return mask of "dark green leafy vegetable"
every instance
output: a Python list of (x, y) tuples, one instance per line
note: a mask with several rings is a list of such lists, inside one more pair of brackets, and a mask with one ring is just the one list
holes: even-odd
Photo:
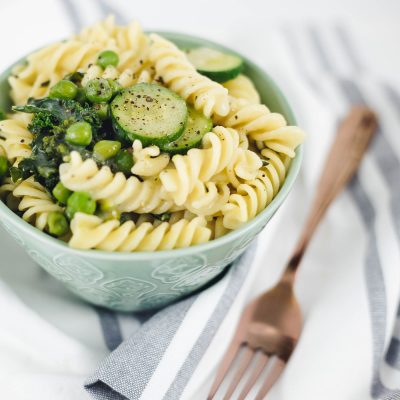
[(69, 100), (45, 98), (36, 100), (30, 99), (27, 105), (14, 107), (14, 111), (20, 111), (35, 114), (28, 128), (32, 133), (34, 137), (31, 144), (32, 148), (32, 156), (21, 161), (14, 172), (14, 176), (24, 179), (34, 174), (36, 180), (43, 184), (50, 192), (59, 181), (58, 172), (58, 168), (64, 157), (69, 154), (72, 150), (76, 150), (80, 152), (83, 158), (91, 156), (91, 152), (80, 146), (76, 146), (65, 142), (65, 135), (68, 128), (73, 124), (77, 122), (83, 122), (90, 124), (94, 141), (99, 140), (104, 134), (101, 130), (102, 124), (95, 110), (88, 104), (82, 105), (74, 100)]

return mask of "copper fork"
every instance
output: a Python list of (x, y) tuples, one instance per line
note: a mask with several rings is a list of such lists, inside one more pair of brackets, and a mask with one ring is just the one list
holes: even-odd
[(328, 156), (317, 187), (317, 192), (308, 217), (294, 251), (279, 282), (272, 288), (251, 302), (245, 309), (238, 324), (235, 334), (224, 356), (207, 399), (210, 400), (214, 398), (229, 372), (233, 374), (224, 396), (224, 400), (232, 399), (246, 372), (248, 377), (237, 397), (238, 400), (244, 400), (255, 385), (269, 363), (268, 372), (255, 398), (257, 400), (263, 400), (284, 369), (286, 364), (294, 350), (302, 330), (302, 318), (301, 311), (293, 290), (295, 275), (307, 247), (322, 217), (334, 199), (354, 175), (377, 127), (377, 119), (373, 111), (364, 106), (354, 106), (338, 128), (337, 134)]

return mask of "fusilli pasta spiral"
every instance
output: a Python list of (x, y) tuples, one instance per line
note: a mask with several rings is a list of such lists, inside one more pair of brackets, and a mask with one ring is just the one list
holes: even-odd
[(132, 69), (128, 68), (120, 72), (116, 67), (112, 66), (108, 66), (103, 70), (99, 65), (93, 65), (88, 68), (82, 80), (82, 85), (85, 86), (90, 80), (98, 78), (110, 79), (114, 80), (118, 83), (124, 88), (126, 88), (138, 83), (152, 83), (154, 80), (154, 71), (148, 69), (144, 69), (136, 73)]
[(34, 222), (36, 227), (41, 230), (44, 230), (47, 224), (47, 218), (49, 213), (53, 211), (62, 211), (61, 207), (54, 203), (52, 199), (41, 184), (35, 181), (33, 177), (27, 178), (29, 179), (24, 180), (15, 187), (13, 191), (13, 196), (22, 200), (19, 203), (18, 209), (23, 212), (22, 218), (29, 222)]
[(169, 168), (160, 173), (160, 178), (164, 188), (172, 197), (177, 205), (183, 205), (199, 179), (202, 182), (210, 181), (212, 177), (224, 169), (233, 159), (239, 146), (239, 135), (235, 130), (217, 126), (210, 132), (205, 135), (202, 140), (203, 148), (201, 149), (196, 148), (190, 149), (186, 155), (175, 155), (171, 158), (175, 168)]
[(228, 90), (221, 85), (198, 73), (191, 63), (187, 59), (183, 52), (178, 49), (173, 43), (155, 34), (150, 35), (151, 42), (149, 50), (149, 57), (151, 62), (153, 62), (157, 73), (169, 88), (179, 94), (189, 102), (193, 104), (196, 109), (201, 110), (208, 117), (214, 114), (224, 116), (228, 114), (229, 110), (229, 103)]
[(281, 114), (275, 113), (271, 113), (265, 105), (261, 104), (251, 104), (246, 101), (239, 101), (233, 99), (231, 111), (227, 116), (218, 120), (223, 126), (230, 127), (244, 132), (254, 140), (260, 142), (265, 146), (279, 153), (282, 153), (292, 158), (295, 156), (295, 150), (304, 140), (304, 132), (296, 126), (288, 126), (285, 119)]
[(196, 217), (190, 221), (182, 219), (172, 224), (165, 222), (161, 222), (157, 227), (148, 222), (143, 222), (138, 226), (132, 221), (128, 221), (122, 224), (117, 220), (104, 221), (98, 217), (79, 213), (77, 213), (71, 223), (72, 237), (69, 243), (71, 247), (82, 249), (97, 249), (109, 251), (125, 251), (123, 252), (166, 250), (187, 247), (193, 245), (207, 242), (211, 236), (211, 230), (206, 227), (206, 220), (200, 217)]
[(108, 207), (114, 207), (123, 212), (153, 213), (160, 214), (176, 208), (172, 200), (165, 200), (165, 194), (159, 181), (160, 180), (152, 179), (141, 181), (135, 176), (126, 177), (121, 171), (113, 174), (108, 166), (104, 166), (99, 169), (95, 161), (91, 159), (87, 159), (83, 161), (79, 153), (74, 151), (70, 155), (70, 161), (60, 165), (60, 179), (64, 186), (70, 190), (81, 192), (86, 192), (95, 200), (100, 200)]
[(237, 99), (243, 99), (247, 101), (252, 104), (260, 104), (260, 96), (251, 80), (247, 76), (243, 75), (240, 75), (235, 78), (224, 83), (223, 82), (223, 86), (228, 89), (229, 95)]
[(227, 204), (222, 207), (223, 221), (223, 225), (229, 229), (234, 229), (253, 218), (270, 203), (278, 191), (286, 175), (286, 168), (280, 157), (273, 151), (269, 149), (264, 149), (261, 154), (268, 160), (268, 164), (260, 169), (255, 179), (241, 184), (237, 188), (237, 192), (231, 195)]
[(18, 160), (29, 157), (31, 154), (31, 149), (30, 144), (32, 141), (33, 137), (31, 133), (27, 128), (25, 123), (19, 120), (15, 119), (8, 119), (0, 121), (0, 141), (2, 138), (1, 145), (5, 151), (9, 160), (13, 162), (13, 161)]
[(134, 164), (131, 170), (133, 174), (146, 177), (158, 175), (161, 171), (165, 169), (168, 164), (170, 159), (168, 154), (164, 153), (160, 153), (160, 149), (156, 146), (151, 146), (143, 148), (142, 142), (136, 139), (133, 143), (133, 154)]

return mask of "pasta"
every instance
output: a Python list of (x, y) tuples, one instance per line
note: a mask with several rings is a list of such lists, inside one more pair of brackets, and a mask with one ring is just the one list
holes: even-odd
[(261, 153), (268, 161), (269, 164), (259, 169), (257, 176), (254, 180), (247, 181), (237, 187), (237, 192), (231, 195), (227, 204), (222, 207), (223, 221), (224, 226), (229, 229), (234, 229), (253, 218), (270, 203), (278, 191), (286, 175), (286, 169), (284, 164), (278, 155), (273, 151), (269, 149), (264, 149)]
[(23, 104), (31, 97), (39, 98), (47, 95), (50, 87), (60, 80), (69, 73), (76, 71), (85, 71), (90, 65), (95, 64), (98, 55), (105, 47), (118, 52), (120, 60), (119, 70), (123, 71), (129, 68), (134, 74), (142, 69), (147, 58), (148, 38), (143, 33), (139, 25), (135, 22), (125, 27), (116, 27), (113, 18), (109, 18), (103, 23), (97, 24), (90, 28), (84, 30), (81, 34), (70, 40), (55, 43), (28, 56), (26, 65), (22, 64), (16, 67), (9, 79), (11, 90), (11, 96), (15, 104)]
[(186, 58), (183, 52), (178, 49), (173, 43), (155, 34), (150, 35), (151, 41), (149, 52), (149, 58), (154, 64), (156, 72), (169, 87), (188, 101), (194, 105), (196, 109), (201, 110), (207, 117), (216, 114), (222, 116), (228, 115), (229, 109), (229, 103), (228, 92), (226, 88), (204, 76), (199, 74)]
[(252, 219), (270, 203), (281, 188), (297, 148), (304, 140), (304, 132), (296, 126), (289, 126), (282, 115), (271, 111), (261, 102), (260, 95), (253, 81), (241, 72), (244, 61), (238, 56), (207, 48), (182, 50), (161, 35), (144, 33), (137, 21), (124, 26), (116, 25), (112, 16), (65, 40), (52, 44), (29, 55), (25, 62), (14, 68), (9, 79), (11, 98), (17, 111), (0, 120), (0, 198), (16, 213), (39, 229), (68, 242), (72, 248), (123, 252), (168, 250), (195, 245), (219, 238)]
[(143, 177), (154, 176), (160, 174), (166, 167), (169, 163), (170, 159), (168, 155), (164, 153), (160, 154), (160, 149), (156, 146), (151, 146), (143, 148), (142, 144), (140, 140), (135, 140), (133, 143), (133, 154), (134, 164), (131, 170), (132, 173)]
[(139, 73), (135, 73), (131, 68), (127, 68), (120, 73), (114, 66), (109, 66), (103, 70), (100, 66), (96, 65), (91, 65), (86, 72), (82, 80), (82, 85), (84, 86), (91, 80), (99, 78), (115, 80), (121, 87), (126, 88), (131, 86), (137, 83), (150, 83), (154, 81), (154, 72), (149, 69), (142, 69)]
[(4, 149), (7, 155), (8, 159), (15, 161), (19, 161), (20, 159), (29, 157), (31, 154), (30, 142), (31, 144), (33, 137), (31, 133), (27, 128), (25, 123), (21, 121), (14, 119), (7, 119), (0, 122), (0, 135), (1, 145)]
[(262, 147), (267, 147), (279, 153), (282, 153), (292, 158), (295, 156), (295, 148), (304, 141), (304, 134), (302, 130), (294, 126), (288, 126), (284, 117), (280, 114), (270, 112), (266, 106), (261, 104), (250, 104), (246, 101), (240, 101), (234, 100), (231, 112), (225, 117), (217, 121), (224, 126), (244, 131), (251, 139), (260, 142)]
[(61, 211), (61, 207), (54, 203), (49, 195), (41, 184), (35, 181), (33, 177), (31, 177), (16, 185), (13, 191), (13, 196), (20, 199), (18, 209), (23, 212), (22, 218), (27, 221), (34, 222), (36, 227), (41, 230), (45, 230), (47, 223), (47, 218), (49, 213), (55, 211)]
[(239, 134), (234, 130), (225, 128), (221, 126), (217, 126), (203, 137), (203, 149), (192, 149), (187, 152), (187, 155), (176, 155), (171, 158), (175, 168), (170, 168), (160, 173), (160, 178), (164, 188), (172, 197), (177, 205), (183, 205), (199, 179), (202, 182), (207, 182), (215, 175), (221, 171), (232, 161), (239, 146)]
[(122, 212), (130, 212), (135, 211), (139, 213), (151, 213), (160, 214), (175, 208), (172, 200), (168, 200), (164, 198), (159, 180), (152, 179), (143, 181), (134, 176), (126, 178), (124, 174), (120, 172), (113, 174), (108, 166), (103, 166), (100, 170), (93, 159), (82, 160), (82, 158), (78, 152), (75, 151), (70, 154), (70, 161), (60, 165), (60, 180), (66, 188), (73, 191), (86, 192), (95, 200), (103, 201), (105, 207), (115, 207)]
[(260, 96), (251, 80), (246, 76), (241, 74), (235, 78), (224, 83), (223, 86), (228, 89), (229, 95), (236, 99), (240, 99), (245, 100), (249, 103), (254, 104), (260, 104)]
[(190, 221), (182, 219), (172, 224), (164, 221), (155, 227), (150, 222), (143, 222), (137, 227), (133, 221), (127, 221), (121, 225), (117, 220), (104, 221), (97, 217), (84, 214), (78, 213), (71, 222), (72, 237), (70, 241), (71, 246), (82, 249), (89, 249), (93, 248), (102, 250), (113, 251), (123, 251), (127, 252), (140, 251), (171, 250), (169, 249), (186, 247), (207, 242), (211, 236), (211, 230), (206, 227), (206, 220), (200, 217), (196, 217)]

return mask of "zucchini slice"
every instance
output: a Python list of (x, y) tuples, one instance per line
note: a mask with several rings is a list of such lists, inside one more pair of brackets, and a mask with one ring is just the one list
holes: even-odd
[(191, 148), (196, 147), (201, 141), (204, 135), (208, 132), (210, 132), (213, 126), (211, 119), (206, 117), (204, 114), (190, 106), (188, 106), (188, 118), (185, 129), (181, 137), (176, 140), (176, 141), (165, 144), (161, 146), (161, 150), (170, 153), (170, 154), (185, 153)]
[(166, 88), (156, 84), (140, 83), (124, 90), (119, 93), (111, 103), (111, 112), (113, 127), (117, 134), (126, 139), (133, 140), (138, 139), (145, 145), (154, 144), (160, 146), (178, 139), (182, 134), (186, 124), (188, 112), (185, 100), (175, 93)]
[(198, 72), (217, 82), (221, 83), (233, 79), (240, 74), (243, 67), (243, 60), (238, 56), (213, 49), (205, 47), (199, 47), (187, 51), (186, 53), (189, 60), (195, 67)]

